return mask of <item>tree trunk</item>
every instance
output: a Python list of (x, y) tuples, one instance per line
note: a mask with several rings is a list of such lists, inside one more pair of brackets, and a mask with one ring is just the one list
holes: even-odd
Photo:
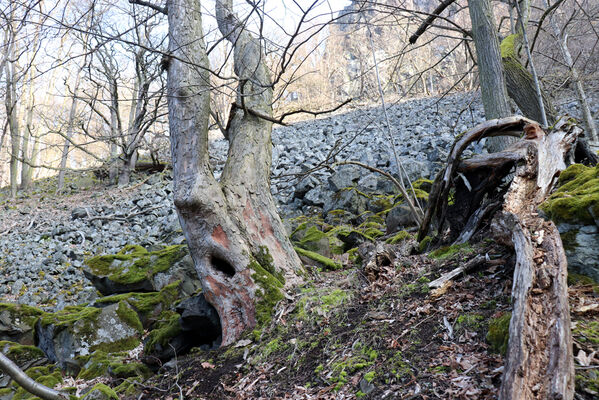
[(31, 378), (10, 359), (0, 352), (0, 369), (9, 376), (24, 389), (28, 392), (45, 400), (67, 400), (71, 397), (66, 393), (60, 392), (46, 386), (45, 386)]
[[(509, 36), (502, 41), (501, 50), (502, 62), (506, 80), (508, 94), (514, 101), (522, 112), (526, 117), (539, 122), (542, 121), (542, 114), (538, 100), (534, 80), (532, 74), (526, 69), (517, 56), (517, 50), (520, 34), (515, 34)], [(554, 124), (557, 118), (557, 113), (546, 93), (542, 92), (543, 103), (547, 120), (550, 125)]]
[(6, 64), (6, 86), (5, 103), (8, 122), (8, 127), (10, 134), (11, 142), (10, 165), (10, 197), (14, 199), (17, 195), (19, 171), (19, 155), (21, 147), (21, 139), (19, 133), (19, 127), (17, 110), (16, 87), (16, 80), (14, 68), (15, 68), (14, 61), (10, 60)]
[(589, 138), (599, 146), (599, 136), (596, 125), (589, 106), (584, 88), (568, 47), (568, 38), (565, 30), (560, 30), (552, 15), (549, 18), (554, 34), (559, 46), (565, 62), (569, 70), (575, 85), (579, 103), (582, 110), (583, 118), (585, 124), (586, 132), (588, 132)]
[(545, 135), (539, 128), (540, 136), (532, 139), (523, 164), (517, 168), (516, 175), (505, 198), (504, 211), (495, 219), (494, 226), (499, 238), (512, 243), (516, 253), (516, 262), (512, 292), (513, 308), (509, 331), (509, 341), (499, 399), (572, 399), (574, 395), (574, 372), (567, 278), (567, 261), (559, 233), (554, 223), (538, 216), (537, 207), (548, 195), (555, 182), (555, 178), (565, 167), (564, 159), (578, 133), (573, 134), (574, 129), (561, 130), (559, 126), (551, 135)]
[[(564, 159), (580, 132), (579, 128), (563, 120), (558, 123), (551, 134), (546, 135), (538, 124), (525, 119), (512, 117), (485, 123), (466, 133), (454, 144), (446, 169), (435, 182), (431, 191), (427, 216), (441, 215), (440, 226), (448, 213), (462, 211), (465, 207), (448, 209), (448, 194), (453, 186), (455, 203), (471, 199), (465, 220), (477, 214), (476, 210), (487, 208), (489, 202), (484, 195), (492, 197), (491, 202), (503, 199), (503, 210), (496, 214), (491, 225), (496, 239), (515, 248), (516, 260), (512, 289), (513, 309), (509, 332), (509, 342), (499, 399), (572, 399), (574, 394), (574, 372), (567, 285), (567, 264), (559, 233), (555, 225), (539, 216), (537, 207), (549, 194), (561, 170), (565, 169)], [(502, 152), (483, 155), (460, 161), (461, 152), (471, 143), (489, 135), (517, 133), (518, 127), (526, 133), (525, 137)], [(502, 192), (492, 194), (512, 170), (513, 166), (518, 168), (505, 196)], [(463, 179), (470, 182), (471, 190), (460, 184)], [(418, 234), (426, 233), (426, 228)]]
[[(245, 331), (268, 321), (273, 308), (283, 297), (281, 290), (298, 282), (301, 264), (288, 239), (270, 194), (271, 124), (237, 108), (229, 128), (230, 146), (229, 155), (220, 183), (216, 181), (209, 166), (208, 147), (208, 132), (210, 88), (209, 63), (204, 45), (199, 4), (192, 0), (169, 0), (168, 5), (170, 56), (167, 87), (174, 183), (174, 199), (184, 233), (207, 299), (219, 313), (222, 329), (222, 345), (231, 344)], [(217, 2), (217, 18), (222, 32), (224, 23), (230, 35), (225, 35), (235, 46), (235, 71), (240, 79), (238, 102), (244, 106), (271, 115), (272, 90), (259, 42), (242, 30), (228, 3)]]
[(62, 151), (58, 180), (57, 190), (60, 191), (64, 188), (64, 180), (70, 147), (70, 145), (74, 132), (74, 128), (77, 109), (78, 98), (77, 95), (80, 82), (80, 76), (83, 69), (82, 65), (79, 69), (76, 75), (72, 97), (72, 101), (67, 125), (67, 129)]
[[(468, 2), (477, 56), (481, 92), (486, 120), (507, 117), (511, 112), (507, 99), (507, 94), (498, 42), (493, 13), (489, 0), (469, 0)], [(502, 137), (487, 139), (486, 147), (491, 152), (500, 151), (512, 141), (508, 138)]]

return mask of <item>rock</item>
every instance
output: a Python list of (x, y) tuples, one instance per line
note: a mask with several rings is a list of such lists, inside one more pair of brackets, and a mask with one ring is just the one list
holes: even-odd
[(71, 210), (71, 216), (72, 220), (80, 219), (85, 218), (89, 215), (88, 214), (85, 208), (80, 207), (76, 207)]
[(416, 220), (414, 219), (413, 214), (410, 208), (407, 205), (401, 204), (396, 206), (386, 215), (386, 234), (390, 234), (405, 228), (416, 224)]
[(15, 342), (24, 345), (31, 345), (35, 342), (33, 333), (36, 322), (43, 313), (43, 311), (37, 308), (25, 305), (20, 305), (9, 303), (0, 303), (0, 340)]
[(119, 400), (118, 396), (114, 390), (102, 383), (99, 383), (92, 387), (90, 391), (85, 394), (82, 400)]
[(141, 323), (135, 311), (125, 302), (120, 302), (103, 308), (69, 306), (58, 312), (43, 315), (36, 324), (36, 343), (50, 361), (58, 364), (63, 368), (78, 356), (89, 354), (94, 351), (100, 349), (111, 352), (115, 352), (133, 349), (139, 344), (143, 328)]
[(358, 166), (354, 165), (341, 165), (328, 179), (329, 186), (331, 191), (336, 192), (340, 191), (340, 190), (355, 186), (365, 170)]
[(93, 257), (85, 262), (84, 274), (103, 295), (107, 295), (119, 293), (158, 291), (177, 280), (187, 281), (187, 289), (192, 294), (200, 285), (193, 262), (186, 246), (180, 245), (169, 246), (160, 250), (149, 252), (141, 246), (129, 245), (116, 254)]
[[(49, 363), (42, 351), (38, 347), (27, 345), (21, 345), (17, 343), (6, 341), (2, 341), (0, 344), (0, 351), (16, 364), (23, 370), (27, 370), (34, 365), (43, 365)], [(4, 374), (0, 376), (0, 387), (4, 388), (8, 386), (12, 380), (8, 375)]]
[(332, 198), (328, 199), (324, 206), (323, 211), (327, 213), (334, 210), (343, 210), (356, 215), (364, 213), (367, 209), (368, 198), (361, 194), (355, 189), (351, 188), (349, 189), (341, 190), (334, 194)]

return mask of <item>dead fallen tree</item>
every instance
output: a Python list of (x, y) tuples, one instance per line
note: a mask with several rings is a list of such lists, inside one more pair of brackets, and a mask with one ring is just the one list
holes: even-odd
[[(469, 131), (456, 141), (449, 156), (446, 168), (436, 179), (429, 197), (429, 204), (419, 234), (419, 239), (424, 238), (434, 221), (439, 233), (449, 231), (449, 239), (458, 243), (469, 239), (478, 228), (481, 219), (492, 217), (491, 228), (496, 239), (514, 248), (516, 259), (512, 291), (513, 309), (509, 332), (509, 342), (499, 399), (572, 399), (574, 394), (574, 371), (567, 288), (567, 264), (560, 236), (554, 224), (540, 217), (537, 209), (551, 191), (560, 172), (566, 167), (565, 159), (582, 130), (566, 121), (558, 122), (548, 135), (534, 122), (522, 117), (511, 117), (486, 122)], [(502, 152), (482, 155), (466, 160), (459, 159), (462, 153), (471, 142), (487, 137), (502, 135), (521, 136), (524, 132), (524, 137)]]

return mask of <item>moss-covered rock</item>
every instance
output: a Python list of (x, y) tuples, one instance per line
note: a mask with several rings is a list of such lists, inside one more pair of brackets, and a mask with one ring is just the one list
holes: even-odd
[(430, 258), (442, 260), (450, 258), (458, 254), (468, 254), (472, 253), (473, 249), (467, 242), (463, 244), (454, 245), (450, 246), (442, 247), (433, 251), (428, 254)]
[(30, 345), (34, 344), (34, 335), (33, 333), (36, 321), (44, 312), (37, 308), (25, 305), (21, 305), (10, 303), (0, 303), (0, 340), (11, 341), (26, 345)]
[(509, 338), (509, 326), (511, 318), (511, 313), (505, 313), (498, 317), (491, 320), (489, 324), (488, 332), (486, 338), (493, 350), (502, 354), (506, 354)]
[(149, 252), (141, 246), (131, 245), (124, 247), (118, 254), (98, 256), (86, 260), (84, 272), (86, 276), (103, 295), (108, 295), (121, 293), (157, 291), (176, 281), (182, 281), (182, 289), (185, 294), (190, 295), (197, 291), (200, 287), (200, 283), (187, 247), (183, 245), (170, 246), (156, 251)]
[(108, 296), (97, 299), (95, 303), (97, 306), (104, 307), (111, 304), (115, 304), (123, 301), (129, 304), (137, 313), (144, 328), (148, 328), (162, 312), (171, 308), (182, 295), (181, 286), (181, 282), (177, 281), (164, 287), (160, 292), (138, 293), (128, 293)]
[(330, 270), (334, 270), (341, 269), (343, 265), (327, 257), (321, 255), (317, 253), (310, 251), (298, 247), (294, 247), (299, 256), (303, 259), (305, 263), (311, 264), (315, 264), (320, 267)]
[(97, 383), (81, 400), (119, 400), (118, 396), (114, 390), (106, 385), (101, 383)]
[(586, 224), (595, 224), (595, 221), (599, 221), (599, 165), (594, 167), (589, 167), (579, 164), (574, 164), (561, 173), (559, 180), (559, 188), (541, 205), (541, 209), (546, 212), (551, 219), (557, 222), (579, 223)]
[(0, 341), (0, 351), (19, 366), (21, 368), (25, 368), (25, 366), (30, 365), (34, 362), (38, 362), (41, 360), (46, 359), (44, 353), (37, 347), (29, 345), (21, 345), (14, 342), (4, 341)]
[(36, 343), (52, 362), (56, 362), (63, 366), (80, 355), (86, 355), (96, 350), (104, 350), (112, 352), (134, 349), (139, 343), (142, 330), (142, 325), (135, 311), (126, 302), (122, 301), (101, 309), (92, 307), (70, 306), (56, 313), (46, 313), (38, 321), (36, 325)]
[(78, 357), (78, 360), (83, 367), (77, 376), (78, 379), (90, 380), (99, 376), (110, 376), (119, 379), (124, 379), (134, 377), (148, 378), (151, 374), (150, 369), (144, 364), (136, 362), (126, 362), (128, 355), (124, 352), (111, 354), (100, 350), (98, 350), (87, 356)]

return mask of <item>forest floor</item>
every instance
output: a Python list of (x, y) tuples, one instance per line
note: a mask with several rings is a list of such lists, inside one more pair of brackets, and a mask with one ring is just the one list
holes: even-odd
[[(142, 382), (131, 382), (136, 391), (123, 398), (129, 399), (340, 399), (495, 399), (501, 384), (507, 330), (511, 308), (513, 252), (484, 237), (491, 236), (481, 232), (470, 245), (440, 249), (429, 253), (417, 254), (415, 241), (413, 249), (389, 263), (366, 264), (342, 259), (344, 268), (334, 271), (309, 266), (306, 280), (277, 305), (271, 323), (258, 332), (249, 333), (233, 346), (211, 351), (194, 350), (163, 365), (152, 377)], [(579, 276), (570, 276), (570, 301), (576, 370), (576, 399), (597, 399), (599, 393), (599, 285)], [(71, 207), (92, 202), (108, 203), (135, 190), (135, 184), (127, 190), (107, 187), (85, 189), (64, 198), (35, 194), (21, 200), (15, 208), (6, 208), (0, 230), (7, 229), (9, 221), (17, 222), (16, 216), (24, 217), (18, 223), (25, 229), (31, 214), (40, 213), (40, 221), (66, 217)], [(431, 290), (428, 283), (480, 254), (504, 263), (483, 266), (453, 280), (450, 285)], [(113, 388), (123, 382), (109, 379), (103, 381)]]
[[(310, 279), (286, 300), (279, 304), (271, 324), (262, 331), (259, 338), (248, 336), (233, 346), (213, 351), (196, 351), (164, 366), (129, 399), (355, 399), (496, 399), (504, 366), (500, 348), (507, 343), (513, 268), (511, 251), (484, 240), (477, 245), (435, 252), (431, 255), (415, 255), (400, 257), (391, 265), (379, 265), (368, 270), (358, 265), (335, 271), (312, 270)], [(577, 371), (577, 399), (597, 399), (596, 355), (599, 351), (599, 336), (597, 310), (599, 287), (572, 281), (570, 292)], [(430, 291), (428, 282), (481, 253), (504, 258), (504, 265), (481, 268), (454, 280), (450, 286)]]

